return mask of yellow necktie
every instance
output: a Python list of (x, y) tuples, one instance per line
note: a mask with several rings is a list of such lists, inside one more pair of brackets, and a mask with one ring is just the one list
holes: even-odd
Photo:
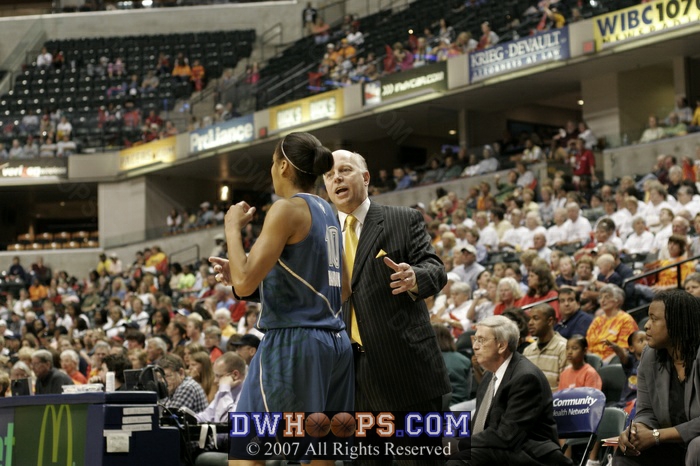
[[(352, 278), (353, 266), (358, 244), (358, 238), (355, 230), (355, 226), (358, 220), (353, 216), (348, 214), (345, 221), (344, 242), (344, 257), (347, 264), (347, 270), (351, 280)], [(353, 307), (350, 306), (351, 322), (350, 337), (353, 340), (362, 346), (356, 315)]]

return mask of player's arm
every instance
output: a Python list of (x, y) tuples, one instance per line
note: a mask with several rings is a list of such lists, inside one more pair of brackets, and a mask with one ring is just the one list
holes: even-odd
[(343, 263), (342, 272), (342, 292), (341, 302), (346, 302), (350, 297), (352, 293), (351, 286), (351, 282), (350, 275), (347, 262), (343, 258), (342, 263)]
[(310, 216), (304, 217), (291, 201), (286, 199), (282, 199), (275, 202), (267, 213), (261, 233), (247, 256), (243, 248), (241, 230), (252, 218), (251, 208), (246, 209), (241, 203), (232, 206), (226, 216), (226, 234), (228, 249), (231, 283), (239, 296), (246, 296), (252, 294), (272, 268), (280, 256), (285, 246), (296, 232), (309, 226)]

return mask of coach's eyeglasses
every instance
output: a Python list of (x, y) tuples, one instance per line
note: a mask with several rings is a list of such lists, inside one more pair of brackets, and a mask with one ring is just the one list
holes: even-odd
[(474, 339), (472, 344), (473, 346), (478, 344), (479, 346), (483, 346), (485, 342), (487, 342), (491, 340), (496, 340), (496, 338), (486, 338), (480, 337)]

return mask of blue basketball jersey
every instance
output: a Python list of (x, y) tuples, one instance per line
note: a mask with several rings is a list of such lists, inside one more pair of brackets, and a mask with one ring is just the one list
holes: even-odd
[(276, 264), (262, 282), (260, 289), (262, 309), (256, 326), (261, 330), (301, 327), (334, 330), (341, 330), (345, 328), (341, 313), (341, 287), (342, 253), (341, 231), (338, 220), (328, 203), (319, 197), (308, 194), (298, 194), (294, 196), (305, 200), (310, 210), (312, 221), (312, 226), (306, 238), (296, 244), (286, 246)]

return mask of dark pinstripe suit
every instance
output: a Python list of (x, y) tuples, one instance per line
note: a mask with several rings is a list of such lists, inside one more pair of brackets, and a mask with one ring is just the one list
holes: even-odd
[[(382, 206), (372, 202), (362, 227), (353, 269), (351, 301), (356, 313), (364, 350), (363, 361), (356, 374), (356, 386), (364, 399), (355, 410), (400, 410), (421, 409), (421, 402), (438, 398), (451, 391), (448, 375), (429, 318), (429, 314), (423, 299), (436, 293), (446, 284), (446, 274), (443, 264), (432, 248), (422, 215), (416, 210), (403, 207)], [(418, 285), (418, 295), (415, 300), (407, 292), (392, 296), (390, 285), (392, 270), (377, 256), (382, 250), (396, 263), (405, 262), (413, 267)], [(350, 329), (348, 303), (344, 307), (346, 323)]]

